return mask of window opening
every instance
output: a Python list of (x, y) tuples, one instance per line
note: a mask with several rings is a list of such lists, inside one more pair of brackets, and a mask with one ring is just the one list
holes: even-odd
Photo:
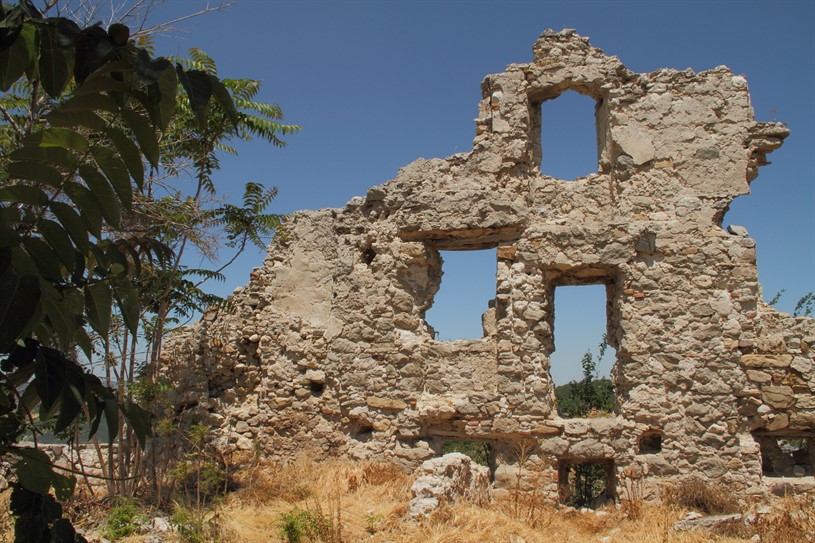
[(550, 357), (550, 374), (554, 382), (559, 415), (566, 418), (609, 416), (613, 414), (616, 404), (613, 385), (609, 377), (617, 353), (605, 340), (607, 314), (606, 309), (607, 294), (605, 285), (583, 285), (578, 286), (558, 286), (555, 290), (554, 344), (555, 350)]
[(815, 438), (808, 436), (779, 436), (766, 434), (756, 436), (761, 452), (763, 475), (771, 477), (799, 477), (815, 475)]
[(542, 174), (564, 180), (574, 180), (598, 171), (599, 154), (596, 108), (596, 101), (588, 96), (582, 95), (575, 91), (566, 91), (556, 98), (545, 101), (540, 105), (540, 128), (541, 153), (540, 170)]
[(614, 461), (609, 459), (576, 461), (564, 460), (559, 460), (558, 487), (560, 502), (579, 509), (585, 507), (594, 509), (614, 501)]
[(657, 430), (653, 430), (644, 433), (640, 438), (639, 443), (639, 454), (657, 454), (661, 452), (662, 448), (662, 433)]
[(494, 302), (496, 287), (497, 258), (496, 249), (477, 250), (441, 251), (442, 265), (442, 278), (440, 288), (433, 301), (432, 307), (426, 312), (426, 320), (435, 332), (437, 341), (451, 341), (459, 339), (479, 339), (485, 336), (485, 329), (489, 330), (491, 322), (494, 322)]

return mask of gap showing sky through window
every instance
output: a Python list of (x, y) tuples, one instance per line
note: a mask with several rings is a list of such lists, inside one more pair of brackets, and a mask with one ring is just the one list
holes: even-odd
[(582, 95), (574, 91), (566, 91), (557, 98), (543, 102), (541, 106), (541, 147), (542, 157), (540, 168), (541, 174), (565, 180), (573, 180), (598, 171), (597, 135), (595, 109), (595, 100), (588, 96)]
[(555, 317), (554, 330), (555, 351), (550, 358), (550, 373), (556, 385), (562, 385), (572, 381), (582, 380), (582, 371), (581, 360), (586, 351), (590, 350), (596, 362), (597, 374), (598, 378), (609, 377), (611, 369), (616, 359), (616, 352), (611, 346), (607, 347), (604, 357), (597, 362), (598, 348), (606, 331), (606, 287), (602, 285), (588, 285), (584, 286), (556, 286), (555, 297)]
[(426, 313), (426, 320), (437, 332), (436, 339), (440, 341), (452, 341), (458, 339), (479, 339), (483, 337), (483, 331), (481, 317), (488, 308), (488, 303), (495, 298), (497, 261), (495, 248), (485, 250), (449, 251), (440, 251), (443, 262), (442, 268), (443, 274), (440, 288), (434, 299), (433, 305)]

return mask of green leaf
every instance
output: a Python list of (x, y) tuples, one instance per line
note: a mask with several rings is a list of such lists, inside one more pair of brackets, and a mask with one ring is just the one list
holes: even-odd
[(53, 281), (60, 281), (62, 278), (62, 271), (59, 266), (58, 259), (49, 245), (43, 239), (35, 237), (28, 237), (23, 240), (23, 245), (26, 251), (31, 257), (35, 263), (39, 272), (42, 274), (45, 279)]
[(59, 223), (46, 219), (41, 219), (38, 223), (38, 229), (47, 242), (52, 247), (67, 270), (72, 271), (75, 263), (74, 253), (74, 249), (69, 237), (65, 230)]
[(89, 433), (87, 439), (89, 440), (96, 434), (103, 415), (104, 402), (102, 401), (95, 395), (87, 394), (85, 403), (87, 407), (88, 411), (90, 425), (89, 426)]
[(82, 94), (76, 95), (60, 106), (59, 110), (66, 111), (101, 110), (113, 113), (118, 113), (119, 109), (114, 100), (104, 94), (97, 92), (93, 93), (87, 92)]
[(104, 414), (107, 422), (108, 432), (108, 442), (111, 446), (118, 434), (119, 428), (119, 407), (114, 398), (109, 398), (104, 400)]
[(65, 191), (79, 210), (80, 216), (89, 232), (97, 238), (101, 238), (101, 231), (103, 222), (98, 199), (94, 197), (93, 193), (84, 186), (78, 183), (71, 182), (66, 184)]
[(110, 327), (110, 319), (112, 303), (112, 298), (108, 282), (96, 282), (87, 284), (84, 288), (84, 293), (86, 313), (89, 322), (92, 328), (104, 338), (108, 335)]
[(0, 187), (0, 201), (6, 201), (16, 203), (21, 203), (30, 205), (43, 206), (48, 204), (48, 196), (40, 189), (36, 187), (28, 185), (17, 184), (15, 185)]
[(88, 359), (92, 358), (93, 351), (93, 347), (87, 332), (84, 327), (78, 329), (75, 339), (77, 344)]
[(61, 202), (53, 201), (50, 205), (51, 211), (59, 222), (65, 229), (77, 248), (83, 253), (89, 252), (89, 241), (87, 229), (78, 213), (69, 205)]
[(159, 146), (155, 130), (147, 119), (138, 113), (131, 110), (127, 109), (122, 111), (122, 116), (125, 121), (136, 137), (143, 154), (154, 167), (158, 167), (159, 163)]
[(0, 13), (2, 13), (2, 18), (0, 18), (0, 49), (5, 50), (12, 46), (15, 41), (18, 37), (22, 29), (23, 23), (23, 12), (20, 6), (12, 7), (4, 5), (0, 5)]
[(76, 55), (76, 60), (74, 70), (74, 78), (80, 86), (90, 74), (104, 66), (108, 62), (116, 50), (106, 32), (98, 26), (93, 26), (84, 29), (75, 41)]
[[(83, 291), (82, 287), (66, 287), (61, 290), (62, 298), (62, 303), (65, 309), (72, 315), (82, 320), (82, 315), (84, 315), (85, 305)], [(77, 260), (83, 260), (83, 268), (84, 266), (84, 259), (80, 254)]]
[(145, 448), (146, 437), (152, 436), (152, 414), (131, 401), (127, 401), (124, 407), (124, 411), (125, 417), (132, 428), (137, 439), (142, 449)]
[(226, 87), (217, 77), (210, 75), (211, 84), (214, 96), (223, 109), (234, 128), (237, 128), (240, 122), (239, 116), (233, 100)]
[(0, 53), (0, 90), (7, 91), (25, 72), (31, 63), (35, 55), (33, 53), (35, 38), (35, 30), (31, 24), (24, 24), (21, 28), (21, 32), (10, 48), (3, 49)]
[[(77, 315), (72, 314), (69, 307), (66, 307), (58, 297), (53, 298), (48, 296), (43, 296), (41, 300), (50, 328), (55, 335), (61, 348), (66, 350), (73, 347), (73, 342), (77, 330), (81, 325)], [(60, 387), (62, 382), (62, 378), (60, 378)], [(51, 404), (46, 406), (49, 410)], [(45, 290), (41, 282), (41, 288)]]
[(31, 140), (37, 143), (42, 147), (62, 147), (75, 150), (81, 152), (85, 152), (89, 147), (89, 142), (87, 138), (75, 131), (65, 128), (50, 127), (33, 135)]
[(137, 291), (126, 277), (124, 279), (116, 282), (115, 286), (116, 300), (124, 322), (131, 333), (135, 335), (138, 332), (139, 318), (141, 307), (141, 302)]
[[(141, 259), (139, 253), (133, 245), (126, 240), (117, 244), (120, 251), (124, 251), (130, 255), (130, 261), (128, 268), (132, 268), (132, 275), (137, 277), (141, 275)], [(150, 258), (149, 254), (147, 258)]]
[(209, 102), (213, 92), (212, 85), (209, 74), (200, 70), (184, 70), (180, 64), (176, 64), (176, 71), (178, 78), (186, 92), (189, 98), (191, 108), (196, 115), (200, 123), (204, 123), (206, 119), (206, 114)]
[(131, 89), (128, 85), (121, 81), (110, 78), (112, 77), (99, 75), (90, 77), (74, 90), (74, 96), (93, 95), (95, 96), (102, 92), (110, 91), (117, 92), (127, 92)]
[(127, 167), (111, 150), (105, 147), (95, 146), (90, 149), (96, 162), (102, 170), (118, 196), (120, 201), (125, 209), (130, 209), (132, 205), (132, 188)]
[(91, 191), (93, 196), (99, 203), (98, 208), (107, 221), (116, 228), (120, 227), (121, 213), (121, 205), (119, 201), (107, 180), (98, 170), (87, 164), (82, 164), (79, 169), (79, 173)]
[(56, 187), (60, 187), (64, 180), (64, 176), (59, 171), (52, 167), (39, 162), (33, 162), (21, 161), (8, 163), (7, 170), (11, 179), (27, 179), (33, 181), (50, 185)]
[(104, 131), (108, 123), (92, 111), (86, 110), (66, 110), (58, 109), (46, 115), (46, 118), (51, 125), (59, 127), (76, 127), (76, 126), (88, 128), (95, 131)]
[(155, 83), (164, 73), (168, 69), (172, 70), (173, 68), (170, 62), (164, 58), (151, 59), (149, 53), (144, 49), (139, 49), (137, 56), (136, 71), (141, 83), (149, 85)]
[(63, 432), (67, 428), (75, 421), (81, 412), (81, 407), (84, 399), (85, 391), (85, 384), (81, 377), (72, 372), (66, 372), (65, 379), (61, 393), (59, 413), (54, 428), (54, 433), (58, 434)]
[(45, 453), (37, 449), (25, 448), (27, 449), (17, 449), (14, 453), (22, 457), (15, 465), (15, 471), (19, 482), (23, 487), (32, 492), (40, 494), (47, 494), (51, 486), (53, 478), (53, 472), (51, 468), (51, 461)]
[(151, 103), (149, 110), (154, 123), (158, 126), (159, 130), (164, 131), (169, 124), (174, 114), (177, 94), (178, 80), (175, 70), (167, 62), (167, 67), (164, 71), (158, 78), (155, 83), (148, 88), (148, 93)]
[(20, 244), (11, 246), (12, 256), (12, 268), (18, 275), (28, 275), (37, 276), (39, 275), (39, 271), (34, 261)]
[(60, 45), (56, 26), (50, 25), (40, 25), (40, 44), (39, 71), (41, 84), (48, 95), (55, 99), (60, 97), (68, 82), (73, 70), (73, 56), (68, 54)]
[(39, 282), (36, 277), (27, 275), (20, 276), (8, 267), (0, 277), (0, 352), (5, 353), (9, 352), (20, 335), (29, 325), (38, 305), (40, 296)]
[(144, 169), (141, 152), (134, 142), (120, 130), (116, 128), (110, 127), (105, 133), (114, 144), (119, 153), (119, 155), (126, 165), (129, 172), (139, 188), (142, 187), (144, 180)]
[(107, 244), (106, 243), (104, 254), (106, 259), (109, 264), (111, 274), (116, 275), (126, 275), (130, 267), (124, 250), (119, 243), (112, 242)]
[(78, 166), (78, 161), (71, 151), (63, 147), (48, 147), (31, 145), (27, 145), (8, 153), (8, 159), (15, 161), (22, 161), (45, 162), (63, 168), (68, 171), (73, 171)]

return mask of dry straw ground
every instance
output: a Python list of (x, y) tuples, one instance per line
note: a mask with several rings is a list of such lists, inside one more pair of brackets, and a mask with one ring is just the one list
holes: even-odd
[[(299, 541), (330, 543), (368, 542), (375, 543), (479, 543), (490, 542), (513, 543), (591, 542), (614, 543), (725, 543), (748, 542), (757, 533), (763, 543), (791, 543), (815, 541), (815, 507), (812, 496), (783, 498), (772, 503), (772, 510), (749, 529), (741, 528), (725, 533), (705, 531), (677, 532), (672, 529), (673, 523), (685, 515), (687, 508), (677, 504), (656, 506), (638, 503), (619, 507), (609, 506), (598, 513), (558, 509), (544, 504), (534, 496), (509, 494), (482, 508), (465, 503), (446, 506), (422, 523), (408, 523), (403, 519), (410, 497), (411, 477), (386, 464), (334, 461), (318, 463), (303, 460), (287, 467), (258, 461), (235, 475), (236, 489), (223, 498), (218, 506), (207, 514), (208, 534), (197, 541), (219, 541), (231, 543), (289, 542), (297, 540), (293, 523), (303, 527)], [(0, 512), (0, 529), (6, 528), (6, 541), (11, 541), (6, 514)], [(707, 497), (710, 503), (728, 503), (718, 494), (722, 489), (712, 489), (714, 495)], [(696, 500), (706, 491), (696, 486), (687, 498)], [(127, 543), (142, 543), (147, 536), (135, 536), (121, 540)], [(86, 518), (101, 522), (100, 515), (86, 513)], [(684, 497), (674, 492), (670, 499), (681, 502)], [(0, 508), (7, 506), (7, 497), (0, 497)], [(287, 525), (290, 529), (288, 537), (280, 531)], [(170, 541), (185, 541), (175, 534)]]

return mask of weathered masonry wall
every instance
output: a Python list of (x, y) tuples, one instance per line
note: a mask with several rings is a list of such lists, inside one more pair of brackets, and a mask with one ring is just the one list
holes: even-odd
[[(557, 495), (557, 474), (576, 462), (602, 461), (619, 493), (626, 478), (639, 478), (647, 496), (654, 496), (662, 482), (692, 474), (727, 483), (737, 492), (759, 491), (771, 476), (812, 475), (815, 417), (814, 320), (781, 315), (762, 303), (756, 268), (755, 242), (739, 229), (723, 230), (721, 220), (733, 198), (747, 193), (767, 153), (779, 147), (789, 131), (779, 123), (755, 123), (745, 79), (722, 67), (701, 73), (663, 69), (649, 74), (636, 74), (571, 31), (545, 32), (535, 44), (533, 61), (484, 78), (472, 151), (440, 160), (416, 160), (390, 181), (349, 202), (344, 208), (295, 213), (275, 238), (263, 266), (253, 271), (249, 285), (234, 294), (232, 313), (210, 312), (196, 325), (177, 334), (168, 349), (165, 372), (175, 385), (173, 401), (180, 416), (202, 420), (218, 429), (222, 447), (259, 448), (284, 459), (301, 453), (395, 460), (409, 469), (439, 452), (447, 439), (485, 440), (493, 444), (497, 485), (511, 482), (519, 443), (528, 446), (552, 497)], [(553, 297), (557, 285), (606, 285), (608, 337), (618, 356), (612, 374), (619, 408), (615, 418), (561, 419), (557, 412), (549, 368), (553, 342)], [(471, 341), (438, 342), (423, 318), (439, 287), (444, 265), (438, 251), (496, 248), (496, 299), (484, 317), (484, 338)], [(540, 175), (540, 104), (572, 89), (596, 100), (598, 172), (571, 182)], [(804, 439), (810, 449), (789, 454), (782, 449), (787, 440)]]

